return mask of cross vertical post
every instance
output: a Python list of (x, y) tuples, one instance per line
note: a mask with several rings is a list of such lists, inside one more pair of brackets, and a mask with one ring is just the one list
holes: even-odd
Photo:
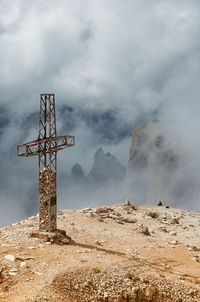
[(55, 94), (41, 94), (40, 97), (39, 131), (38, 140), (33, 141), (17, 146), (17, 155), (26, 157), (31, 156), (38, 155), (39, 171), (39, 230), (49, 232), (55, 231), (57, 228), (57, 190), (56, 186), (57, 170), (57, 151), (58, 151), (71, 146), (74, 146), (74, 136), (64, 135), (66, 136), (57, 136), (56, 129), (55, 99)]
[[(57, 152), (56, 151), (49, 153), (39, 153), (38, 160), (39, 158), (39, 197), (40, 201), (39, 220), (39, 226), (40, 230), (45, 230), (52, 231), (57, 229), (57, 221), (56, 217), (57, 209), (56, 183), (57, 171)], [(47, 144), (45, 139), (56, 137), (56, 127), (55, 104), (55, 94), (41, 94), (40, 99), (40, 109), (39, 132), (39, 150), (46, 150)], [(50, 141), (50, 148), (56, 147), (56, 141)]]

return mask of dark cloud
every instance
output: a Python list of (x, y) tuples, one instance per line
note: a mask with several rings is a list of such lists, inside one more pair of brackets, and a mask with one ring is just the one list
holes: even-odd
[(0, 104), (0, 135), (2, 134), (5, 128), (9, 126), (10, 119), (9, 118), (9, 113), (6, 107), (5, 106), (1, 106)]
[(67, 131), (71, 132), (76, 128), (78, 124), (84, 123), (86, 127), (92, 130), (96, 138), (96, 143), (103, 144), (108, 143), (112, 143), (117, 144), (126, 137), (130, 137), (132, 130), (133, 125), (124, 121), (120, 120), (120, 113), (113, 110), (101, 111), (97, 111), (78, 109), (79, 108), (74, 109), (70, 107), (66, 106), (62, 106), (60, 113), (60, 118), (62, 122), (62, 132)]

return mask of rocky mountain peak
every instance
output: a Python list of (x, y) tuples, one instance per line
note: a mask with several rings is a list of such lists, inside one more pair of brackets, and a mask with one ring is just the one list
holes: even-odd
[(74, 164), (72, 168), (71, 173), (72, 178), (76, 178), (81, 179), (85, 178), (85, 175), (81, 166), (79, 163), (75, 163), (77, 164)]
[(96, 152), (94, 156), (95, 160), (95, 162), (102, 159), (103, 157), (104, 159), (105, 154), (102, 148), (100, 147)]
[(115, 180), (119, 180), (123, 178), (125, 174), (125, 168), (119, 163), (115, 157), (109, 153), (104, 153), (103, 149), (99, 148), (96, 152), (94, 158), (94, 164), (89, 174), (89, 178), (93, 180), (100, 181)]

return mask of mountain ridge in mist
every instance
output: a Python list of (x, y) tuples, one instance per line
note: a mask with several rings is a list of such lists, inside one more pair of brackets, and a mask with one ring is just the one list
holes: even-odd
[(77, 163), (72, 166), (71, 173), (71, 177), (74, 181), (85, 180), (87, 179), (88, 182), (95, 183), (95, 182), (99, 183), (122, 180), (124, 179), (126, 171), (125, 167), (122, 166), (116, 158), (115, 156), (110, 153), (105, 153), (102, 147), (98, 148), (94, 155), (94, 160), (93, 165), (87, 176), (84, 172), (83, 169), (79, 163)]

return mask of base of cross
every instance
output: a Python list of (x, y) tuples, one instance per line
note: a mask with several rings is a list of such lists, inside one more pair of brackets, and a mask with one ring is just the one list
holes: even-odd
[(30, 234), (30, 237), (34, 238), (38, 238), (44, 241), (45, 242), (49, 242), (53, 244), (54, 243), (61, 245), (72, 244), (73, 242), (72, 238), (66, 234), (66, 231), (62, 230), (56, 230), (52, 232), (34, 231), (33, 230)]

